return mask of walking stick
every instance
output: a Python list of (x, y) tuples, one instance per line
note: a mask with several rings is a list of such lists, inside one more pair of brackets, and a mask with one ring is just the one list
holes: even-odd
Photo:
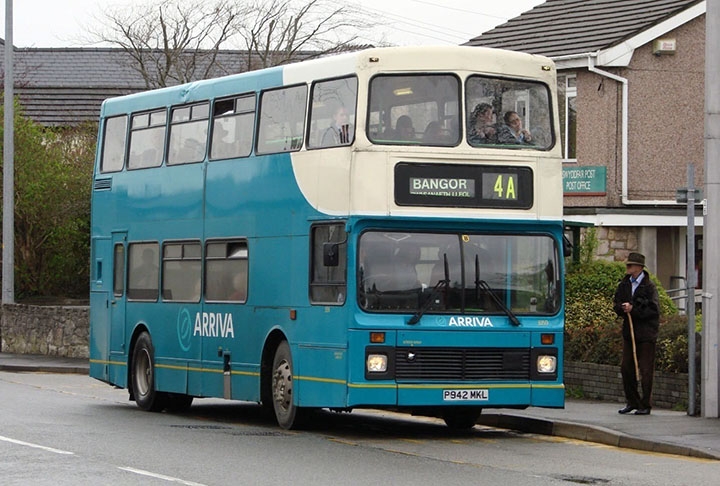
[(629, 323), (631, 338), (633, 354), (634, 364), (635, 366), (636, 380), (640, 382), (641, 378), (639, 368), (636, 348), (636, 344), (634, 332), (634, 326), (631, 315), (630, 313), (627, 313)]

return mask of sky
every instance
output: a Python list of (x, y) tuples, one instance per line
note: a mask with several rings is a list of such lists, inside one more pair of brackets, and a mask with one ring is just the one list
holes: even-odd
[[(455, 45), (460, 44), (542, 3), (545, 0), (507, 0), (501, 1), (473, 0), (357, 0), (351, 3), (344, 0), (335, 0), (335, 4), (347, 3), (358, 6), (363, 12), (380, 24), (377, 31), (370, 36), (375, 38), (362, 39), (369, 43), (376, 42), (383, 36), (390, 43), (400, 45)], [(8, 3), (12, 2), (13, 22), (13, 44), (18, 47), (83, 47), (91, 45), (82, 39), (85, 29), (105, 8), (130, 5), (140, 0), (0, 0), (4, 4), (0, 13), (2, 32), (5, 39), (5, 19)]]

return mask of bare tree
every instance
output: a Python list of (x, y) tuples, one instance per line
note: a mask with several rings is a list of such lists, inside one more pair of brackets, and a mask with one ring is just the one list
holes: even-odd
[(238, 20), (245, 12), (244, 7), (232, 0), (156, 0), (146, 4), (105, 10), (96, 16), (96, 27), (87, 29), (92, 40), (122, 48), (132, 59), (130, 67), (138, 72), (144, 80), (147, 88), (160, 87), (187, 82), (229, 72), (218, 63), (218, 53), (235, 31)]
[[(138, 72), (144, 80), (147, 88), (161, 87), (236, 72), (273, 66), (364, 47), (357, 44), (360, 32), (374, 27), (362, 10), (328, 0), (151, 0), (150, 3), (107, 9), (96, 15), (95, 24), (86, 29), (90, 42), (120, 47), (129, 55), (130, 67)], [(230, 45), (242, 52), (224, 51)]]
[(345, 4), (339, 6), (337, 2), (326, 0), (307, 0), (303, 2), (288, 0), (254, 0), (244, 21), (236, 25), (237, 32), (244, 41), (244, 47), (247, 52), (247, 66), (251, 69), (263, 68), (365, 47), (358, 44), (359, 32), (370, 29), (373, 25), (362, 11)]

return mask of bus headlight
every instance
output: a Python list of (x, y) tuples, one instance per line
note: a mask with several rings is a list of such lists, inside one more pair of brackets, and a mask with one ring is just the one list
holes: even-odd
[(538, 373), (555, 373), (557, 368), (557, 357), (552, 355), (538, 355), (536, 363)]
[(383, 373), (387, 372), (388, 364), (388, 360), (387, 355), (381, 354), (368, 354), (366, 362), (366, 368), (368, 373)]

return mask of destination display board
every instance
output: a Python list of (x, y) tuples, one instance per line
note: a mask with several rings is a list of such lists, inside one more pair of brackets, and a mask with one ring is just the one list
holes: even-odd
[(395, 179), (394, 184), (396, 204), (404, 206), (423, 206), (528, 209), (533, 206), (533, 172), (529, 167), (424, 164), (401, 162), (395, 166)]

